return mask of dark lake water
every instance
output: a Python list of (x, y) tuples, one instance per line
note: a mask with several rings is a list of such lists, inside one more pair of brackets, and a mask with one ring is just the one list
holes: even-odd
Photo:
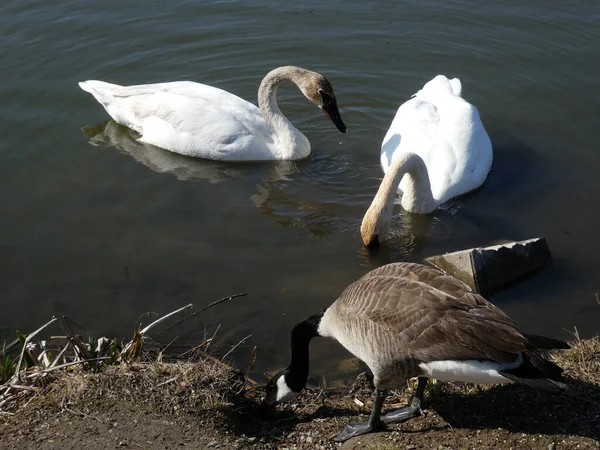
[[(191, 302), (200, 306), (232, 293), (248, 292), (248, 296), (221, 305), (192, 319), (179, 329), (180, 343), (195, 344), (218, 323), (220, 337), (231, 343), (253, 334), (237, 355), (243, 361), (249, 346), (258, 346), (257, 371), (287, 365), (289, 331), (295, 322), (331, 303), (344, 287), (372, 268), (391, 261), (420, 261), (431, 255), (505, 240), (545, 236), (555, 263), (533, 279), (493, 297), (493, 301), (530, 332), (568, 338), (576, 326), (583, 337), (600, 332), (598, 257), (600, 250), (600, 149), (597, 142), (600, 112), (600, 2), (586, 1), (446, 1), (396, 2), (390, 1), (270, 2), (265, 0), (104, 2), (3, 1), (0, 12), (0, 339), (13, 339), (15, 330), (31, 331), (56, 314), (68, 315), (93, 335), (129, 336), (140, 314), (149, 311), (164, 313)], [(309, 159), (293, 163), (238, 165), (191, 160), (156, 149), (144, 149), (110, 122), (102, 144), (80, 130), (93, 135), (108, 116), (90, 95), (78, 89), (77, 81), (91, 79), (130, 84), (189, 79), (217, 86), (254, 102), (261, 78), (272, 68), (290, 63), (321, 72), (332, 82), (348, 133), (343, 135), (291, 85), (280, 88), (279, 103), (292, 122), (311, 140), (313, 152)], [(379, 147), (398, 106), (438, 73), (462, 79), (464, 97), (477, 106), (494, 145), (495, 159), (488, 180), (480, 191), (445, 205), (430, 217), (409, 217), (398, 208), (389, 242), (373, 257), (362, 248), (358, 227), (381, 178)], [(334, 342), (314, 342), (314, 370), (334, 369), (342, 353)]]

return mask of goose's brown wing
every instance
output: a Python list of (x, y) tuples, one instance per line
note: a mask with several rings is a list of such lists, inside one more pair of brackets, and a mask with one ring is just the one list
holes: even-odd
[(335, 307), (339, 314), (351, 317), (354, 323), (364, 323), (361, 329), (378, 335), (372, 337), (386, 342), (386, 347), (396, 349), (399, 359), (409, 358), (424, 361), (455, 359), (482, 359), (500, 362), (512, 362), (521, 351), (525, 350), (526, 340), (509, 317), (481, 296), (473, 292), (463, 283), (435, 269), (418, 264), (398, 263), (384, 266), (369, 273), (346, 289), (336, 302)]

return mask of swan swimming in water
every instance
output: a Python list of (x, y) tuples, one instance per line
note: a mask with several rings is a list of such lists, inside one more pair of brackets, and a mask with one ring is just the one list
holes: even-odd
[(391, 221), (396, 190), (402, 194), (401, 205), (406, 211), (421, 214), (428, 214), (450, 199), (478, 188), (486, 179), (493, 160), (493, 152), (490, 139), (482, 123), (477, 109), (461, 97), (462, 86), (459, 78), (449, 79), (441, 74), (430, 81), (409, 100), (400, 106), (383, 141), (381, 149), (381, 162), (385, 175), (377, 193), (364, 217), (361, 227), (361, 235), (365, 245), (375, 244), (383, 239)]
[(283, 66), (270, 71), (261, 82), (258, 93), (258, 107), (226, 91), (210, 86), (190, 81), (185, 81), (129, 86), (123, 86), (92, 80), (80, 82), (79, 86), (94, 96), (116, 122), (132, 129), (140, 134), (139, 141), (187, 156), (216, 160), (235, 161), (287, 160), (306, 158), (311, 152), (310, 142), (282, 113), (277, 105), (276, 96), (278, 85), (287, 80), (295, 83), (308, 100), (323, 110), (341, 132), (346, 133), (346, 127), (339, 112), (333, 88), (327, 79), (318, 73), (293, 66)]

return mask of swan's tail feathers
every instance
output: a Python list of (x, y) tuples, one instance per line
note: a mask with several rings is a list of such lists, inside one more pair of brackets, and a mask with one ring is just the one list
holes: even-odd
[(462, 92), (462, 85), (460, 79), (456, 78), (454, 78), (449, 80), (449, 81), (453, 94), (457, 96), (461, 96)]
[(107, 93), (113, 90), (113, 91), (122, 88), (122, 86), (101, 81), (95, 80), (89, 80), (78, 83), (81, 89), (94, 95), (98, 93)]
[(101, 104), (109, 115), (118, 122), (121, 123), (119, 115), (115, 109), (114, 105), (115, 101), (115, 94), (123, 87), (116, 84), (106, 83), (103, 81), (90, 80), (86, 81), (81, 81), (78, 86), (85, 91), (93, 95), (96, 100)]
[(449, 79), (443, 75), (438, 75), (426, 83), (421, 90), (416, 93), (415, 96), (423, 98), (426, 100), (434, 96), (446, 94), (450, 94), (458, 96), (461, 96), (462, 90), (462, 84), (458, 78)]
[(526, 350), (523, 354), (523, 362), (519, 367), (512, 369), (500, 372), (501, 375), (513, 381), (527, 385), (536, 388), (552, 391), (561, 391), (568, 388), (562, 375), (563, 369), (552, 362), (544, 358), (536, 350)]

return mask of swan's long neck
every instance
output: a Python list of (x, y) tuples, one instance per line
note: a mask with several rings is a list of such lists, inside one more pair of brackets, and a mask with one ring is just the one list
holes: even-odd
[(273, 70), (266, 75), (260, 85), (258, 93), (258, 105), (265, 120), (275, 136), (276, 141), (275, 146), (280, 153), (279, 155), (281, 159), (296, 159), (308, 156), (310, 153), (310, 144), (308, 140), (300, 131), (295, 128), (279, 109), (276, 97), (278, 86), (283, 82), (287, 80), (291, 81), (300, 87), (300, 83), (308, 71), (294, 66), (285, 66)]
[(376, 217), (384, 216), (383, 221), (389, 223), (393, 212), (393, 207), (395, 196), (402, 178), (406, 175), (408, 179), (407, 187), (404, 190), (401, 202), (404, 209), (410, 212), (422, 214), (426, 214), (432, 212), (437, 206), (432, 194), (427, 168), (421, 157), (413, 153), (407, 153), (393, 160), (367, 213), (371, 213)]
[(297, 324), (293, 329), (291, 335), (291, 351), (292, 353), (291, 360), (286, 377), (286, 384), (295, 392), (300, 392), (305, 386), (308, 380), (309, 364), (309, 345), (312, 338), (318, 336), (318, 326), (323, 314), (319, 313)]

